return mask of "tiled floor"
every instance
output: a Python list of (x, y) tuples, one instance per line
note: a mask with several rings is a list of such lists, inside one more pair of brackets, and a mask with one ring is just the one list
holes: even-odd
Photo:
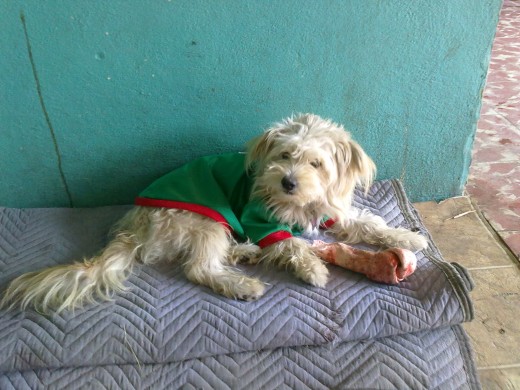
[(519, 259), (520, 257), (520, 93), (520, 0), (504, 0), (493, 48), (486, 86), (483, 96), (483, 103), (473, 153), (473, 161), (467, 186), (467, 192), (477, 204), (486, 218)]
[(475, 319), (464, 326), (472, 341), (479, 374), (484, 389), (520, 389), (520, 262), (520, 127), (520, 0), (505, 0), (501, 11), (499, 24), (493, 47), (490, 66), (473, 153), (473, 161), (467, 186), (468, 197), (452, 198), (440, 203), (427, 202), (416, 205), (426, 225), (447, 261), (456, 261), (468, 268), (475, 282), (475, 289), (472, 293), (475, 310)]

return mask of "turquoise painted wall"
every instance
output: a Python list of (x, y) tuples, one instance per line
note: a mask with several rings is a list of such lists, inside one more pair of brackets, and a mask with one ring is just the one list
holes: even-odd
[(501, 0), (326, 0), (217, 1), (173, 0), (50, 1), (8, 0), (0, 4), (0, 87), (0, 205), (19, 207), (52, 206), (88, 206), (130, 203), (136, 194), (155, 178), (197, 155), (241, 149), (243, 144), (270, 123), (296, 112), (313, 112), (345, 124), (378, 164), (380, 178), (402, 178), (412, 200), (436, 199), (460, 194), (467, 177), (471, 150), (492, 41), (498, 17)]

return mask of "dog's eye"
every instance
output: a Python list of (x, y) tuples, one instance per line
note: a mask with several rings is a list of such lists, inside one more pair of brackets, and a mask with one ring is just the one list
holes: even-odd
[(321, 162), (317, 160), (313, 161), (312, 160), (311, 164), (314, 168), (318, 168), (321, 167)]
[(281, 154), (281, 158), (285, 160), (291, 159), (290, 158), (290, 154), (289, 152), (285, 152)]

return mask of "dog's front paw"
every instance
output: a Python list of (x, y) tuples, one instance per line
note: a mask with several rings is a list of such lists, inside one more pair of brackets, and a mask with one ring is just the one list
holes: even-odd
[(259, 298), (264, 294), (265, 288), (265, 284), (258, 280), (253, 278), (247, 278), (246, 280), (239, 283), (233, 292), (235, 298), (241, 300), (247, 301), (251, 301), (255, 300)]
[(247, 301), (252, 301), (258, 299), (264, 294), (265, 288), (265, 284), (257, 279), (244, 276), (240, 276), (235, 279), (233, 283), (216, 283), (213, 287), (214, 291), (229, 298)]
[(418, 233), (402, 229), (402, 232), (398, 233), (397, 240), (395, 247), (406, 249), (416, 252), (425, 249), (428, 245), (428, 240), (422, 235)]
[(314, 253), (307, 242), (300, 238), (290, 238), (266, 247), (263, 250), (263, 259), (267, 264), (274, 263), (281, 267), (291, 269), (295, 276), (304, 281), (316, 287), (323, 287), (327, 284), (329, 272), (323, 261)]
[(317, 257), (313, 256), (309, 256), (309, 257), (301, 260), (300, 266), (295, 267), (295, 273), (297, 277), (310, 284), (314, 286), (322, 288), (325, 287), (328, 281), (329, 272), (327, 268), (323, 262)]

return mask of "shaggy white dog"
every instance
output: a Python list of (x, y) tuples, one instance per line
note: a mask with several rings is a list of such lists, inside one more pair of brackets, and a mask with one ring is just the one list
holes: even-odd
[[(323, 287), (327, 284), (328, 271), (322, 260), (315, 255), (306, 241), (295, 236), (302, 232), (310, 234), (321, 226), (329, 228), (338, 239), (350, 244), (359, 242), (417, 250), (425, 248), (428, 242), (420, 235), (402, 228), (389, 228), (380, 217), (350, 207), (355, 185), (361, 185), (368, 189), (375, 174), (375, 165), (362, 149), (340, 125), (310, 113), (289, 118), (276, 124), (250, 143), (246, 154), (231, 154), (198, 160), (185, 168), (184, 176), (168, 175), (144, 191), (136, 202), (136, 206), (117, 225), (114, 238), (98, 256), (80, 263), (59, 266), (23, 275), (12, 281), (3, 298), (3, 305), (27, 307), (32, 306), (43, 312), (73, 308), (98, 299), (110, 299), (113, 293), (126, 289), (124, 284), (136, 262), (151, 264), (161, 261), (181, 261), (188, 280), (207, 286), (227, 297), (246, 300), (258, 299), (264, 292), (264, 283), (258, 279), (246, 276), (233, 267), (237, 262), (255, 263), (261, 261), (291, 269), (297, 277), (314, 286)], [(180, 190), (189, 192), (179, 196)]]

